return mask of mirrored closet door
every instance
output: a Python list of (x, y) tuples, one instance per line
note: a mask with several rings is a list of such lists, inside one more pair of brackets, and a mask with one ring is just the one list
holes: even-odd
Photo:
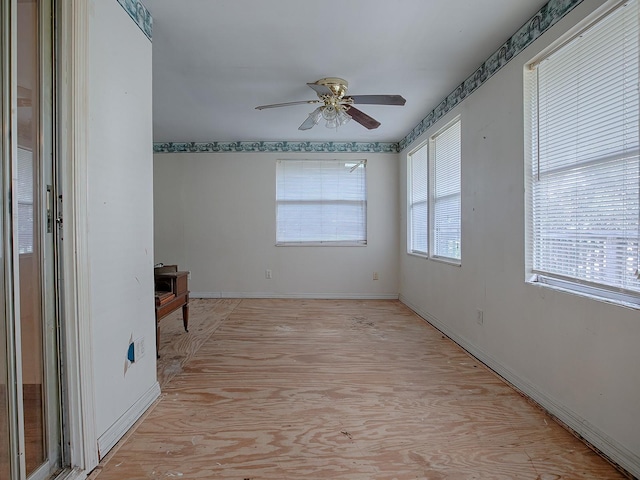
[(2, 209), (3, 239), (0, 291), (4, 315), (0, 336), (0, 478), (37, 480), (51, 478), (60, 471), (62, 463), (62, 416), (59, 369), (59, 347), (55, 276), (55, 233), (54, 130), (54, 75), (53, 0), (3, 0), (2, 13), (2, 46), (1, 55), (3, 72), (2, 107), (3, 120), (2, 139)]

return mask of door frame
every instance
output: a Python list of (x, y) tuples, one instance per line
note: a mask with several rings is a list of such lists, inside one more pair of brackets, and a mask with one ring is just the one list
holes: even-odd
[[(2, 235), (3, 279), (4, 311), (6, 327), (6, 348), (7, 385), (22, 385), (21, 360), (17, 347), (21, 342), (19, 331), (12, 320), (19, 316), (19, 306), (14, 285), (18, 280), (15, 265), (19, 258), (14, 248), (14, 222), (12, 216), (12, 207), (16, 199), (11, 186), (15, 169), (15, 160), (17, 153), (17, 143), (15, 137), (11, 132), (16, 132), (17, 120), (13, 112), (12, 98), (16, 98), (17, 88), (16, 57), (15, 52), (17, 48), (14, 33), (17, 27), (17, 4), (15, 0), (0, 3), (0, 23), (3, 27), (0, 31), (0, 129), (1, 166), (2, 167), (0, 193), (3, 197), (2, 203)], [(10, 469), (12, 478), (20, 478), (21, 472), (25, 472), (25, 459), (22, 453), (24, 442), (24, 429), (18, 420), (23, 417), (22, 404), (22, 388), (16, 388), (14, 392), (8, 388), (7, 393), (8, 406)]]
[[(54, 76), (55, 91), (54, 98), (56, 116), (53, 120), (54, 153), (58, 172), (54, 181), (58, 183), (57, 218), (59, 241), (57, 274), (59, 315), (61, 320), (60, 339), (60, 352), (63, 368), (62, 403), (65, 409), (64, 433), (69, 446), (61, 462), (68, 467), (57, 478), (67, 480), (84, 478), (98, 464), (92, 348), (88, 245), (87, 240), (87, 101), (87, 53), (89, 0), (54, 0), (55, 57)], [(0, 191), (10, 193), (17, 152), (16, 139), (9, 133), (16, 131), (16, 120), (10, 103), (6, 99), (16, 98), (17, 88), (15, 42), (17, 0), (0, 2), (0, 24), (10, 27), (0, 29), (0, 129), (0, 158), (13, 161), (2, 161)], [(4, 314), (6, 318), (8, 383), (21, 385), (21, 360), (16, 348), (20, 343), (20, 333), (11, 320), (19, 316), (19, 302), (15, 296), (19, 278), (15, 266), (18, 260), (14, 244), (12, 208), (16, 198), (6, 197), (2, 203), (2, 255), (4, 259)], [(21, 389), (9, 397), (10, 452), (20, 452), (24, 443), (24, 432), (19, 423), (21, 416)], [(11, 458), (11, 477), (19, 479), (25, 470), (24, 458), (22, 454)]]
[(62, 321), (61, 341), (63, 349), (65, 383), (63, 387), (64, 402), (67, 406), (65, 432), (69, 442), (68, 457), (62, 460), (73, 469), (62, 478), (82, 478), (98, 464), (97, 430), (95, 420), (95, 396), (93, 373), (92, 334), (88, 239), (87, 184), (88, 132), (87, 89), (89, 0), (76, 0), (72, 2), (63, 0), (56, 2), (57, 58), (57, 112), (55, 137), (58, 141), (58, 180), (62, 201), (58, 202), (59, 216), (56, 220), (62, 240), (59, 244), (59, 275), (60, 297), (59, 302)]

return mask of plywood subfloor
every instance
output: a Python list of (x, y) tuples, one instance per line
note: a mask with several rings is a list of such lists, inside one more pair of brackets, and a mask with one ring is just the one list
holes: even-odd
[(180, 317), (164, 322), (159, 372), (164, 396), (92, 475), (99, 480), (157, 479), (298, 480), (302, 479), (391, 480), (527, 479), (536, 480), (624, 478), (619, 472), (398, 301), (272, 300), (199, 300), (192, 302), (191, 333), (180, 332)]

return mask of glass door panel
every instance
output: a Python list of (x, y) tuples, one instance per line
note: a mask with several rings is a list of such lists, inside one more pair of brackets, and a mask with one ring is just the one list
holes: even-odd
[(0, 480), (45, 480), (60, 472), (62, 447), (58, 331), (54, 266), (54, 238), (48, 227), (48, 215), (55, 189), (53, 178), (53, 8), (54, 0), (1, 0), (0, 5), (0, 220), (0, 364)]
[(5, 202), (11, 159), (11, 141), (4, 133), (10, 129), (11, 118), (10, 73), (9, 27), (10, 23), (10, 11), (8, 2), (1, 2), (0, 7), (0, 129), (3, 133), (0, 137), (0, 205), (0, 250), (0, 479), (11, 479), (12, 471), (16, 471), (17, 467), (14, 462), (15, 440), (15, 422), (12, 414), (15, 409), (15, 403), (11, 402), (14, 397), (13, 384), (10, 380), (13, 371), (10, 349), (12, 344), (13, 334), (13, 324), (11, 315), (7, 308), (8, 293), (5, 287), (5, 275), (7, 263), (7, 259), (11, 257), (7, 240), (10, 235), (10, 223), (6, 222), (7, 217), (5, 213), (8, 206)]
[[(11, 467), (10, 463), (11, 451), (9, 416), (9, 401), (8, 376), (9, 368), (8, 364), (7, 339), (7, 319), (4, 298), (5, 298), (4, 277), (4, 262), (2, 249), (0, 249), (0, 359), (0, 479), (9, 479), (11, 475)], [(4, 206), (2, 204), (3, 196), (0, 196), (0, 226), (4, 223), (2, 214)], [(2, 172), (0, 172), (0, 180), (2, 177)], [(3, 243), (0, 239), (0, 245)]]
[(19, 259), (20, 318), (22, 362), (22, 383), (26, 472), (29, 476), (35, 469), (44, 463), (46, 456), (44, 401), (44, 383), (45, 373), (43, 359), (41, 292), (41, 283), (38, 209), (34, 207), (38, 185), (37, 171), (40, 163), (39, 126), (39, 94), (40, 90), (39, 65), (39, 1), (18, 1), (17, 16), (17, 95), (17, 129), (18, 133), (17, 180), (16, 189), (18, 234), (17, 243)]
[(14, 235), (14, 246), (18, 251), (19, 304), (20, 342), (22, 383), (24, 447), (26, 476), (34, 479), (47, 478), (56, 471), (60, 463), (60, 446), (59, 421), (60, 411), (56, 332), (53, 273), (53, 236), (47, 224), (47, 198), (48, 185), (52, 184), (52, 71), (51, 0), (18, 0), (16, 9), (17, 41), (17, 157), (14, 162), (14, 188), (17, 211), (17, 239)]

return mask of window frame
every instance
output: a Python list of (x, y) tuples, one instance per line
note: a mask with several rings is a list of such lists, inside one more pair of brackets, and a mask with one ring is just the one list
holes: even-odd
[[(289, 158), (276, 160), (275, 191), (275, 246), (280, 247), (366, 247), (368, 243), (368, 195), (367, 164), (368, 162), (366, 158), (351, 159), (335, 158), (309, 158), (305, 159), (301, 158)], [(362, 174), (363, 187), (362, 192), (363, 198), (358, 200), (349, 201), (336, 199), (330, 200), (321, 198), (317, 200), (319, 205), (329, 205), (333, 203), (345, 203), (361, 204), (362, 208), (362, 222), (360, 225), (362, 229), (363, 238), (356, 240), (283, 240), (279, 238), (280, 224), (279, 208), (282, 203), (295, 203), (296, 200), (284, 200), (279, 197), (279, 165), (287, 162), (316, 162), (353, 164), (352, 171), (356, 168), (362, 167), (363, 176)], [(297, 202), (306, 203), (310, 203), (310, 200), (300, 198)]]
[[(536, 182), (539, 182), (540, 171), (536, 176), (533, 169), (539, 162), (538, 146), (540, 142), (538, 125), (540, 121), (539, 100), (536, 93), (539, 87), (537, 66), (551, 56), (571, 46), (572, 41), (595, 27), (618, 9), (627, 5), (629, 0), (619, 2), (604, 12), (586, 22), (525, 64), (523, 79), (524, 83), (525, 163), (525, 259), (526, 283), (555, 289), (611, 303), (620, 304), (636, 309), (640, 309), (640, 292), (623, 288), (598, 281), (566, 276), (556, 271), (539, 270), (535, 267), (536, 259), (536, 233), (534, 203)], [(584, 161), (576, 160), (572, 171), (584, 170), (589, 173), (593, 171), (605, 160), (599, 157), (588, 162), (589, 166), (585, 167)], [(636, 275), (640, 280), (640, 248), (636, 247)], [(616, 251), (613, 263), (622, 261), (627, 254)], [(603, 212), (605, 205), (600, 204), (597, 212)], [(589, 263), (580, 263), (579, 268), (587, 268)], [(640, 51), (636, 55), (636, 62), (640, 62)], [(623, 151), (624, 158), (634, 157)], [(636, 125), (640, 120), (640, 115), (635, 115)], [(572, 139), (568, 139), (561, 145), (567, 145)], [(594, 99), (586, 107), (594, 106)], [(640, 225), (638, 230), (640, 238)]]

